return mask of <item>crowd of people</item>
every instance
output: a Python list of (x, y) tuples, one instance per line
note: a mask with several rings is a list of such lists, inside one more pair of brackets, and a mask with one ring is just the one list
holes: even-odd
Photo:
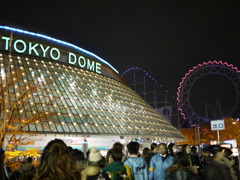
[(143, 148), (141, 155), (139, 152), (140, 144), (137, 142), (129, 142), (127, 145), (127, 153), (125, 153), (123, 144), (119, 142), (114, 143), (112, 148), (107, 152), (106, 157), (102, 156), (98, 149), (94, 147), (92, 148), (85, 154), (81, 151), (77, 149), (73, 149), (65, 144), (62, 140), (56, 139), (49, 142), (43, 151), (41, 156), (39, 165), (36, 168), (32, 163), (32, 158), (28, 157), (15, 172), (9, 173), (7, 168), (3, 161), (4, 150), (0, 150), (1, 160), (0, 179), (3, 180), (7, 179), (12, 180), (14, 179), (21, 180), (102, 180), (168, 180), (237, 180), (239, 179), (238, 170), (238, 160), (234, 160), (230, 149), (224, 149), (218, 145), (209, 146), (207, 152), (209, 154), (202, 157), (197, 153), (197, 148), (187, 144), (183, 145), (181, 150), (177, 149), (174, 143), (167, 145), (164, 143), (157, 144), (153, 142), (150, 147)]

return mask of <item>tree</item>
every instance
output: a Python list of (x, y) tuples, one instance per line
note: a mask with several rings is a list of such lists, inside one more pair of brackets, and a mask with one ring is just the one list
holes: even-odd
[(220, 141), (222, 141), (236, 139), (238, 147), (240, 144), (240, 124), (239, 120), (232, 118), (225, 118), (224, 120), (225, 126), (225, 130), (223, 130), (219, 131), (220, 135)]
[[(44, 85), (38, 82), (34, 83), (34, 81), (28, 81), (27, 74), (23, 71), (11, 71), (5, 76), (1, 74), (0, 83), (0, 148), (2, 148), (6, 138), (10, 142), (15, 142), (19, 141), (16, 136), (27, 132), (23, 129), (33, 123), (42, 123), (44, 126), (44, 122), (46, 122), (51, 115), (56, 114), (55, 112), (44, 111), (44, 109), (40, 111), (38, 107), (42, 104), (40, 101), (36, 100), (36, 96), (45, 93), (47, 94), (46, 90), (44, 87)], [(8, 148), (12, 147), (8, 142)], [(50, 97), (49, 103), (52, 104)], [(44, 128), (48, 128), (47, 126)]]
[[(235, 139), (237, 140), (237, 144), (239, 144), (240, 142), (240, 122), (233, 118), (225, 118), (224, 120), (225, 126), (225, 130), (219, 130), (220, 138), (220, 142), (222, 142), (226, 140)], [(209, 144), (210, 142), (210, 140), (217, 140), (217, 131), (213, 131), (211, 130), (211, 126), (210, 121), (209, 123), (205, 123), (201, 125), (200, 130), (201, 143), (205, 143)]]
[(200, 144), (204, 143), (206, 144), (210, 144), (210, 140), (215, 140), (217, 138), (217, 134), (216, 132), (211, 130), (211, 126), (210, 123), (204, 123), (199, 127), (200, 137)]
[[(219, 131), (220, 137), (220, 142), (222, 142), (226, 140), (231, 140), (236, 139), (238, 147), (240, 144), (240, 123), (238, 118), (238, 120), (233, 118), (225, 118), (224, 120), (225, 126), (225, 130), (221, 130)], [(200, 144), (204, 143), (206, 144), (210, 144), (210, 140), (217, 140), (217, 131), (212, 131), (210, 122), (206, 123), (204, 123), (200, 126), (197, 128), (199, 128)], [(191, 128), (183, 128), (179, 131), (186, 137), (186, 141), (177, 144), (188, 144), (192, 145), (196, 144), (196, 137), (197, 133)]]
[(176, 143), (180, 145), (187, 144), (192, 145), (196, 143), (195, 138), (194, 129), (190, 128), (181, 128), (180, 131), (180, 132), (186, 139), (184, 142)]

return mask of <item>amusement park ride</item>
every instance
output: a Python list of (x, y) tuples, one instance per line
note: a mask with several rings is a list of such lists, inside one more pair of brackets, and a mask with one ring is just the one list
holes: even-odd
[(155, 79), (150, 73), (143, 69), (139, 67), (133, 67), (128, 69), (121, 75), (126, 79), (126, 80), (129, 86), (154, 108), (159, 113), (173, 125), (176, 127), (179, 127), (180, 119), (180, 114), (178, 111), (176, 97), (172, 96), (169, 92), (167, 88)]
[[(209, 62), (204, 62), (195, 66), (186, 73), (179, 85), (177, 92), (177, 97), (170, 95), (167, 89), (163, 86), (151, 75), (145, 70), (141, 68), (137, 67), (133, 67), (126, 70), (122, 75), (126, 80), (130, 87), (136, 92), (144, 99), (154, 108), (162, 115), (174, 125), (178, 129), (185, 126), (191, 127), (195, 125), (201, 125), (202, 123), (217, 119), (222, 119), (226, 117), (238, 117), (240, 112), (239, 113), (240, 105), (240, 70), (232, 65), (226, 62), (218, 61), (207, 61)], [(220, 77), (220, 83), (225, 79), (229, 83), (233, 90), (228, 94), (232, 96), (233, 102), (227, 110), (223, 108), (223, 104), (222, 99), (230, 97), (217, 97), (222, 96), (216, 93), (215, 97), (203, 97), (201, 105), (193, 103), (191, 93), (192, 95), (193, 87), (201, 88), (197, 86), (200, 79), (209, 77), (210, 76), (216, 76)], [(203, 109), (201, 113), (195, 109), (200, 106)], [(222, 89), (227, 89), (228, 87), (223, 86)]]

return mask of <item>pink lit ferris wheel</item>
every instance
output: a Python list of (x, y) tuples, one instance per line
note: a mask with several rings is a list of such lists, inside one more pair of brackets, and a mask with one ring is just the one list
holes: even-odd
[[(233, 65), (226, 62), (218, 61), (209, 61), (198, 65), (189, 70), (182, 79), (179, 85), (177, 94), (178, 108), (185, 122), (189, 123), (190, 126), (197, 123), (197, 124), (211, 120), (219, 118), (239, 116), (240, 102), (240, 72), (237, 67), (234, 67)], [(206, 101), (204, 109), (205, 113), (200, 113), (196, 110), (196, 106), (192, 103), (192, 99), (191, 92), (195, 83), (195, 88), (200, 88), (196, 84), (200, 79), (205, 80), (204, 78), (209, 77), (209, 75), (219, 75), (224, 78), (230, 83), (234, 90), (233, 102), (230, 109), (226, 112), (222, 113), (221, 110), (221, 102), (218, 100), (215, 101), (217, 105), (213, 108), (208, 108), (215, 112), (219, 115), (209, 117), (206, 112), (209, 112)], [(227, 88), (222, 85), (222, 89)], [(205, 89), (209, 88), (206, 85)], [(199, 92), (200, 94), (205, 92)]]

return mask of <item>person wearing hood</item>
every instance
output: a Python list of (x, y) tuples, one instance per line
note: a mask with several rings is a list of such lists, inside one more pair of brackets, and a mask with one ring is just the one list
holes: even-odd
[(25, 162), (23, 162), (17, 171), (19, 174), (19, 178), (17, 179), (22, 180), (28, 180), (32, 179), (34, 174), (36, 173), (36, 169), (34, 165), (32, 163), (32, 158), (30, 157), (28, 157)]
[(161, 143), (160, 145), (159, 143), (158, 149), (159, 153), (152, 157), (150, 164), (149, 171), (150, 171), (149, 178), (151, 180), (165, 180), (167, 175), (166, 173), (166, 169), (170, 167), (174, 164), (173, 157), (169, 155), (168, 155), (167, 151), (167, 147), (165, 143)]
[(144, 158), (140, 157), (138, 157), (139, 145), (140, 147), (139, 143), (135, 142), (130, 142), (127, 146), (128, 151), (130, 155), (124, 163), (125, 167), (131, 169), (132, 176), (135, 177), (132, 179), (139, 180), (148, 180), (148, 167), (146, 162)]

